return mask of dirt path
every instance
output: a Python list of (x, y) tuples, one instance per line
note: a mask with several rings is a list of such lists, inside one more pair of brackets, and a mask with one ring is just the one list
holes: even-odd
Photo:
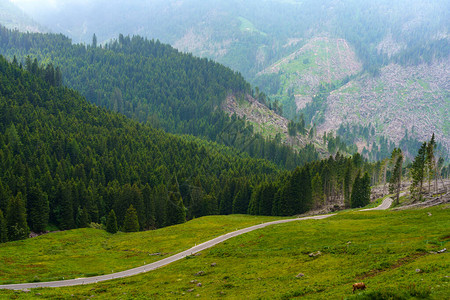
[[(337, 214), (328, 214), (326, 215), (310, 216), (306, 217), (290, 219), (279, 220), (260, 224), (228, 233), (193, 247), (189, 249), (164, 259), (139, 267), (111, 274), (86, 278), (80, 278), (68, 280), (46, 282), (26, 283), (18, 284), (0, 285), (0, 289), (22, 290), (36, 288), (63, 287), (80, 285), (96, 283), (109, 280), (127, 277), (151, 271), (162, 267), (191, 255), (212, 247), (229, 239), (246, 233), (272, 225), (286, 223), (295, 221), (310, 220), (312, 219), (317, 220), (328, 218)], [(360, 211), (377, 210), (384, 210), (389, 208), (392, 203), (392, 198), (386, 198), (381, 205), (375, 208), (367, 209)]]

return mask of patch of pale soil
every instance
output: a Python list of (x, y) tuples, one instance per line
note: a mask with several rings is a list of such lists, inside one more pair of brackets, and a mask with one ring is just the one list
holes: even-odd
[[(230, 115), (236, 114), (239, 118), (244, 118), (251, 123), (257, 124), (262, 128), (261, 131), (266, 130), (266, 137), (274, 138), (276, 133), (280, 133), (284, 137), (284, 141), (290, 145), (296, 145), (294, 146), (304, 147), (307, 143), (306, 139), (299, 135), (294, 138), (288, 136), (288, 132), (287, 125), (289, 120), (279, 115), (272, 111), (266, 106), (249, 95), (243, 101), (243, 103), (239, 103), (235, 96), (229, 95), (222, 105), (222, 110)], [(265, 132), (259, 132), (263, 134)]]
[(325, 122), (318, 128), (318, 132), (337, 130), (342, 123), (358, 124), (367, 125), (371, 123), (375, 126), (377, 134), (388, 136), (393, 142), (398, 143), (404, 136), (406, 131), (420, 140), (428, 140), (434, 132), (437, 138), (446, 148), (450, 150), (450, 136), (444, 132), (449, 128), (450, 104), (449, 92), (450, 88), (450, 57), (442, 61), (410, 67), (404, 67), (394, 64), (384, 67), (378, 77), (373, 77), (366, 75), (356, 80), (351, 82), (330, 94), (327, 100), (327, 108), (325, 112)]

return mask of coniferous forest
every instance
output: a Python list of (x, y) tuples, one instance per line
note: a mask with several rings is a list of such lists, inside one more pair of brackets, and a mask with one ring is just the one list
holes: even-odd
[(61, 229), (83, 228), (92, 223), (102, 223), (115, 232), (115, 226), (124, 231), (146, 230), (184, 222), (189, 219), (212, 214), (252, 214), (285, 216), (302, 213), (344, 197), (344, 193), (362, 171), (375, 174), (376, 166), (366, 163), (359, 154), (347, 158), (338, 154), (325, 160), (309, 163), (292, 171), (281, 168), (270, 161), (252, 158), (247, 153), (191, 136), (176, 136), (88, 103), (78, 92), (60, 85), (59, 74), (51, 65), (40, 67), (35, 65), (21, 66), (15, 61), (10, 62), (0, 57), (0, 160), (2, 173), (0, 177), (0, 229), (2, 241), (26, 238), (30, 231), (42, 232), (51, 226)]
[(71, 40), (62, 35), (23, 33), (0, 27), (0, 53), (12, 60), (14, 57), (28, 69), (35, 70), (42, 62), (52, 63), (62, 77), (58, 76), (57, 81), (77, 90), (90, 102), (138, 121), (172, 133), (194, 135), (245, 151), (253, 157), (268, 159), (280, 166), (291, 169), (320, 158), (313, 146), (303, 148), (298, 155), (291, 148), (273, 140), (266, 140), (261, 135), (253, 133), (253, 127), (246, 124), (245, 120), (237, 118), (230, 118), (219, 108), (228, 95), (238, 96), (252, 93), (251, 87), (240, 74), (211, 60), (197, 58), (189, 54), (183, 54), (166, 44), (136, 36), (131, 37), (120, 35), (118, 39), (101, 46), (97, 46), (95, 36), (91, 45), (72, 44)]

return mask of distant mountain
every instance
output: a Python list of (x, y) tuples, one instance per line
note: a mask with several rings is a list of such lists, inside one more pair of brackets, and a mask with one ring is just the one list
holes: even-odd
[[(422, 80), (433, 87), (433, 102), (423, 102), (420, 96), (414, 101), (419, 105), (431, 105), (442, 108), (444, 112), (449, 110), (447, 87), (427, 76), (427, 71), (435, 74), (441, 71), (433, 68), (444, 65), (448, 70), (450, 14), (450, 2), (446, 0), (427, 1), (423, 0), (387, 0), (365, 1), (341, 0), (268, 0), (226, 1), (178, 0), (132, 1), (123, 6), (123, 1), (96, 0), (92, 1), (66, 1), (55, 7), (32, 8), (33, 17), (54, 30), (68, 35), (74, 40), (90, 44), (95, 32), (99, 42), (106, 42), (120, 34), (137, 34), (166, 42), (181, 50), (213, 59), (240, 72), (248, 81), (257, 86), (272, 99), (280, 101), (285, 116), (291, 119), (303, 114), (306, 121), (317, 125), (319, 134), (335, 128), (343, 118), (334, 118), (343, 111), (332, 111), (337, 98), (330, 97), (352, 81), (357, 85), (366, 80), (373, 81), (377, 76), (392, 77), (398, 72), (405, 74), (413, 68), (418, 72), (410, 75), (412, 81)], [(440, 115), (433, 113), (423, 116), (423, 112), (408, 110), (412, 113), (402, 114), (401, 123), (396, 123), (404, 132), (387, 130), (391, 125), (381, 123), (390, 121), (388, 117), (375, 122), (378, 117), (372, 109), (365, 119), (354, 117), (348, 118), (353, 126), (374, 126), (377, 143), (383, 135), (391, 142), (397, 143), (402, 136), (414, 139), (422, 140), (434, 131), (448, 150), (450, 145), (445, 122), (439, 121)], [(415, 93), (406, 82), (398, 83), (385, 92), (387, 96)], [(435, 128), (429, 127), (413, 130), (409, 123), (416, 115), (429, 119), (416, 124), (434, 124)], [(349, 100), (341, 105), (362, 105), (359, 93), (344, 96)], [(389, 105), (389, 114), (397, 115), (396, 105)], [(355, 139), (361, 143), (369, 143), (362, 135)], [(377, 105), (374, 97), (364, 101), (375, 101), (368, 106)], [(448, 80), (448, 74), (442, 73), (443, 81)]]
[[(313, 147), (304, 150), (294, 151), (291, 146), (255, 132), (252, 126), (243, 118), (231, 117), (220, 108), (227, 97), (245, 97), (253, 93), (250, 86), (241, 75), (215, 62), (179, 52), (168, 45), (136, 36), (130, 38), (119, 34), (119, 39), (101, 47), (72, 44), (70, 40), (62, 35), (46, 34), (25, 34), (0, 28), (0, 53), (12, 59), (15, 57), (28, 67), (36, 61), (50, 62), (61, 69), (65, 84), (80, 91), (91, 102), (153, 126), (176, 134), (190, 134), (226, 145), (248, 153), (257, 158), (267, 158), (280, 166), (291, 169), (320, 157)], [(272, 151), (264, 151), (268, 147)]]
[[(220, 201), (232, 204), (233, 197), (224, 199), (220, 197), (227, 182), (238, 181), (246, 186), (259, 184), (262, 180), (273, 180), (279, 171), (275, 165), (267, 161), (254, 159), (233, 149), (188, 136), (176, 136), (137, 122), (89, 103), (76, 91), (60, 86), (55, 71), (50, 64), (42, 68), (32, 64), (27, 72), (15, 62), (10, 63), (0, 56), (0, 169), (0, 210), (12, 214), (9, 203), (16, 201), (26, 210), (28, 223), (32, 231), (39, 232), (46, 230), (48, 222), (62, 229), (85, 227), (91, 222), (104, 222), (111, 209), (115, 210), (119, 225), (123, 224), (126, 211), (132, 204), (137, 211), (141, 229), (166, 226), (183, 222), (188, 218), (218, 213)], [(240, 192), (240, 186), (234, 186), (233, 192)]]
[(28, 15), (9, 0), (0, 0), (0, 24), (8, 28), (12, 29), (16, 29), (20, 31), (27, 32), (44, 32), (45, 30), (42, 26), (35, 21)]

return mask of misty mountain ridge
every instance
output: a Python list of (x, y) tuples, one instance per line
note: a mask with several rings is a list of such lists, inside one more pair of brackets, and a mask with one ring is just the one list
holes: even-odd
[[(303, 114), (310, 123), (318, 125), (318, 133), (337, 129), (342, 122), (375, 127), (376, 136), (386, 136), (396, 144), (407, 134), (422, 141), (434, 131), (448, 150), (450, 144), (447, 118), (450, 107), (448, 100), (448, 70), (450, 4), (445, 0), (431, 1), (370, 1), (328, 0), (284, 1), (278, 0), (256, 1), (196, 1), (133, 1), (124, 6), (122, 1), (64, 1), (57, 6), (35, 5), (28, 8), (18, 0), (17, 4), (36, 19), (56, 32), (67, 34), (72, 40), (91, 44), (94, 32), (100, 42), (108, 41), (120, 34), (137, 34), (166, 42), (183, 51), (191, 52), (195, 55), (211, 58), (242, 73), (247, 80), (256, 85), (272, 99), (282, 102), (284, 115), (290, 118)], [(372, 81), (383, 82), (386, 78), (395, 77), (398, 72), (410, 75), (385, 90), (379, 83), (377, 92), (366, 91), (362, 98), (357, 89), (350, 93), (341, 94), (351, 86), (373, 86)], [(392, 105), (396, 100), (407, 103), (414, 101), (417, 105), (412, 107), (431, 106), (432, 113), (424, 114), (423, 110), (408, 109), (408, 113), (398, 111), (403, 105)], [(391, 125), (387, 124), (392, 118), (379, 117), (379, 111), (370, 108), (377, 107), (378, 103), (383, 103), (384, 114), (398, 116)], [(430, 89), (419, 91), (407, 83), (408, 79)], [(319, 104), (314, 98), (320, 88), (326, 90)], [(388, 104), (379, 101), (378, 96), (391, 99)], [(423, 99), (422, 95), (432, 95), (430, 99)], [(360, 137), (355, 140), (369, 143)], [(414, 130), (411, 120), (417, 122)], [(340, 104), (336, 104), (338, 93)], [(359, 111), (353, 111), (355, 104)]]

